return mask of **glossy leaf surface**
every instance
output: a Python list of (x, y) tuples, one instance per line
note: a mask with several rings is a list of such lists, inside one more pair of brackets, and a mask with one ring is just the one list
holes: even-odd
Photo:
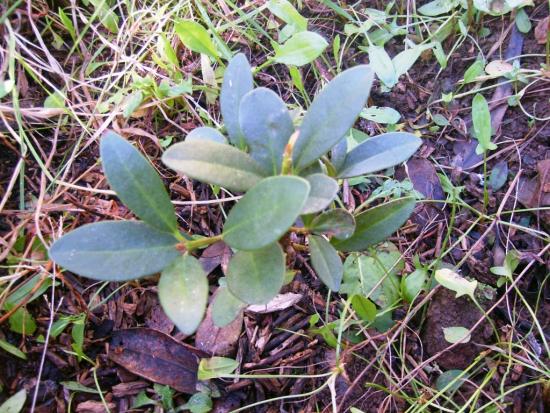
[(162, 161), (169, 167), (178, 172), (205, 183), (214, 184), (236, 191), (246, 191), (262, 179), (262, 171), (256, 162), (247, 154), (232, 146), (210, 141), (193, 141), (178, 143), (170, 147), (162, 156)]
[(341, 168), (338, 173), (338, 178), (347, 178), (377, 172), (399, 164), (405, 161), (416, 152), (422, 143), (421, 139), (412, 134), (403, 132), (392, 132), (379, 135), (368, 139), (361, 143), (348, 153)]
[(177, 223), (174, 209), (164, 185), (157, 172), (146, 158), (142, 156), (136, 148), (127, 141), (113, 131), (107, 131), (100, 142), (100, 151), (103, 167), (109, 183), (112, 188), (125, 205), (129, 207), (135, 214), (153, 227), (162, 231), (171, 232), (176, 231)]
[(293, 151), (293, 166), (299, 170), (303, 169), (327, 152), (340, 141), (352, 126), (367, 101), (373, 80), (373, 72), (367, 65), (359, 65), (343, 72), (328, 83), (314, 100), (304, 118), (300, 128), (300, 133)]
[(207, 277), (201, 265), (197, 259), (190, 255), (186, 254), (176, 260), (162, 272), (158, 285), (159, 300), (166, 314), (183, 333), (189, 335), (195, 332), (203, 318), (206, 308), (208, 296), (208, 284)]
[(266, 88), (256, 88), (248, 93), (242, 98), (239, 111), (240, 127), (250, 151), (252, 158), (256, 160), (266, 174), (274, 175), (280, 172), (284, 150), (290, 136), (294, 130), (293, 123), (286, 105), (276, 93)]
[(99, 280), (114, 281), (125, 281), (156, 273), (160, 271), (177, 258), (179, 253), (176, 249), (177, 240), (170, 234), (158, 231), (144, 223), (132, 221), (108, 221), (85, 225), (65, 235), (54, 243), (49, 251), (50, 258), (66, 269), (80, 275)]
[(223, 240), (232, 247), (243, 250), (253, 250), (262, 248), (278, 240), (292, 225), (302, 210), (310, 190), (310, 186), (307, 180), (294, 176), (275, 176), (264, 179), (245, 194), (245, 196), (231, 209), (224, 227)]
[(285, 272), (285, 259), (282, 249), (278, 243), (273, 243), (261, 249), (250, 251), (238, 251), (229, 262), (227, 274), (227, 284), (231, 293), (241, 300), (249, 304), (266, 304), (278, 294), (283, 284), (283, 280)]
[(415, 200), (412, 198), (404, 198), (371, 208), (355, 217), (356, 223), (356, 229), (353, 235), (349, 239), (341, 241), (336, 239), (332, 241), (333, 245), (340, 251), (360, 251), (387, 238), (401, 227), (409, 217), (415, 206)]

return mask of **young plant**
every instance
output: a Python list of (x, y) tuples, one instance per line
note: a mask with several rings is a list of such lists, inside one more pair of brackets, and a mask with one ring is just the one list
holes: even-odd
[(246, 194), (232, 207), (220, 235), (195, 239), (179, 230), (174, 209), (160, 178), (152, 166), (132, 145), (112, 131), (105, 132), (100, 145), (101, 158), (107, 179), (119, 197), (142, 221), (109, 221), (85, 225), (57, 240), (50, 248), (50, 257), (61, 266), (80, 275), (98, 280), (125, 281), (161, 272), (158, 288), (160, 301), (166, 313), (183, 333), (190, 334), (200, 325), (207, 304), (208, 286), (207, 276), (195, 256), (197, 249), (222, 240), (234, 250), (227, 271), (226, 283), (212, 304), (217, 324), (226, 324), (248, 304), (266, 304), (278, 294), (286, 273), (285, 255), (278, 241), (292, 231), (305, 235), (310, 251), (312, 265), (320, 279), (333, 291), (339, 290), (343, 275), (342, 252), (363, 250), (383, 240), (394, 232), (407, 220), (415, 205), (413, 197), (397, 199), (356, 214), (334, 206), (340, 180), (380, 171), (403, 162), (417, 150), (422, 141), (414, 135), (402, 132), (386, 133), (366, 140), (348, 152), (344, 138), (365, 106), (373, 79), (373, 73), (369, 66), (360, 65), (343, 72), (326, 85), (314, 100), (297, 128), (284, 102), (270, 89), (253, 87), (252, 69), (244, 55), (238, 54), (230, 62), (226, 70), (221, 91), (221, 110), (228, 139), (219, 131), (209, 127), (199, 127), (188, 134), (185, 141), (170, 146), (161, 159), (167, 166), (188, 177)]

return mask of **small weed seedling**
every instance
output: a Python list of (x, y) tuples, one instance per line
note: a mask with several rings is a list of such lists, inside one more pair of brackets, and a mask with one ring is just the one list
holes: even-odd
[(402, 132), (387, 133), (369, 138), (348, 152), (345, 137), (366, 104), (373, 78), (370, 66), (360, 65), (343, 72), (326, 85), (314, 100), (297, 129), (284, 102), (270, 89), (253, 87), (252, 69), (244, 55), (238, 54), (228, 63), (221, 88), (221, 110), (228, 139), (218, 130), (208, 127), (199, 127), (187, 135), (186, 140), (169, 147), (161, 159), (167, 166), (188, 177), (245, 194), (231, 210), (220, 235), (198, 238), (180, 232), (174, 209), (161, 180), (150, 163), (127, 141), (110, 130), (102, 137), (100, 148), (101, 158), (108, 181), (119, 197), (142, 221), (109, 221), (85, 225), (57, 240), (50, 248), (50, 257), (61, 266), (77, 274), (98, 280), (125, 281), (161, 272), (158, 288), (160, 301), (166, 313), (183, 333), (192, 334), (202, 321), (208, 299), (208, 283), (206, 275), (194, 254), (197, 249), (222, 240), (234, 250), (223, 285), (212, 305), (214, 321), (219, 325), (227, 324), (248, 304), (266, 304), (277, 295), (283, 284), (286, 270), (285, 255), (278, 241), (290, 231), (307, 236), (312, 265), (320, 279), (333, 291), (339, 291), (343, 275), (343, 265), (339, 252), (362, 251), (391, 235), (407, 220), (415, 205), (414, 197), (400, 198), (355, 214), (334, 206), (340, 180), (383, 170), (406, 161), (422, 143), (415, 135)]

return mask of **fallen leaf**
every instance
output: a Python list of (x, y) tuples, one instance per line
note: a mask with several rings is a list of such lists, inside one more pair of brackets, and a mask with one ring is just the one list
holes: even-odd
[[(76, 408), (76, 412), (81, 413), (103, 413), (106, 411), (105, 406), (102, 401), (98, 401), (89, 400), (78, 404)], [(116, 404), (111, 402), (106, 403), (110, 411), (114, 411), (116, 408)]]
[(294, 293), (286, 293), (284, 294), (279, 294), (271, 300), (271, 301), (264, 305), (251, 305), (246, 308), (246, 311), (250, 312), (263, 314), (268, 313), (279, 311), (286, 309), (297, 303), (302, 299), (303, 295)]
[[(537, 177), (530, 179), (524, 178), (520, 179), (518, 194), (517, 196), (519, 201), (528, 208), (536, 209), (550, 206), (550, 159), (546, 159), (538, 162), (537, 167), (538, 174)], [(539, 215), (546, 224), (550, 225), (550, 211), (546, 210), (534, 211), (541, 214)]]
[(548, 33), (550, 30), (550, 16), (547, 16), (547, 17), (540, 21), (537, 25), (535, 29), (534, 34), (538, 44), (545, 44), (547, 40)]
[(510, 72), (514, 69), (512, 64), (503, 60), (494, 60), (487, 64), (485, 68), (485, 72), (489, 75), (499, 77), (504, 75)]
[(208, 356), (207, 354), (190, 346), (180, 343), (170, 336), (154, 330), (145, 328), (118, 330), (113, 333), (108, 355), (111, 360), (133, 373), (154, 382), (167, 385), (181, 392), (192, 394), (196, 392), (198, 363), (200, 358)]
[[(232, 322), (223, 327), (219, 327), (214, 324), (212, 317), (212, 301), (206, 312), (205, 317), (201, 323), (196, 333), (195, 340), (195, 346), (199, 349), (215, 356), (227, 356), (232, 355), (236, 349), (237, 343), (242, 330), (243, 316), (242, 310), (239, 314)], [(212, 300), (218, 294), (219, 288), (213, 295)]]
[(458, 326), (456, 327), (451, 327), (443, 328), (444, 336), (445, 340), (450, 343), (454, 344), (459, 342), (463, 343), (467, 343), (471, 340), (471, 335), (468, 329), (463, 327)]
[(222, 240), (211, 245), (204, 250), (199, 260), (205, 272), (209, 274), (217, 267), (225, 262), (227, 262), (231, 252), (230, 248)]

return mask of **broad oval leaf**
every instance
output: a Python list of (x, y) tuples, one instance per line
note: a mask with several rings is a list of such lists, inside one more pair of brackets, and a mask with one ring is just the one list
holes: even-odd
[(340, 240), (345, 240), (352, 236), (355, 230), (355, 218), (346, 210), (338, 208), (339, 209), (331, 209), (317, 216), (313, 219), (308, 227), (312, 232), (317, 234), (322, 233)]
[(364, 65), (360, 65), (342, 72), (328, 83), (314, 100), (306, 114), (300, 127), (299, 135), (293, 150), (293, 166), (299, 170), (304, 169), (327, 152), (342, 139), (354, 123), (367, 101), (373, 80), (373, 73), (370, 67)]
[(459, 4), (459, 0), (435, 0), (425, 4), (418, 8), (418, 12), (426, 16), (436, 16), (450, 12), (454, 8)]
[(353, 309), (362, 320), (369, 322), (373, 322), (376, 318), (377, 312), (377, 308), (375, 304), (370, 300), (366, 297), (362, 295), (357, 294), (352, 296), (351, 303)]
[(491, 116), (487, 101), (479, 92), (473, 99), (472, 104), (472, 120), (474, 136), (478, 140), (478, 144), (476, 148), (476, 152), (478, 155), (497, 148), (496, 144), (491, 141), (492, 131), (491, 120)]
[(238, 361), (229, 358), (223, 357), (212, 357), (208, 359), (201, 359), (198, 369), (198, 379), (202, 381), (211, 379), (216, 378), (221, 378), (232, 373), (239, 365)]
[(390, 107), (386, 107), (370, 106), (361, 112), (361, 117), (374, 122), (381, 124), (396, 124), (401, 117), (400, 113), (394, 109)]
[(240, 130), (239, 121), (239, 109), (241, 100), (244, 95), (253, 89), (253, 82), (252, 71), (248, 61), (244, 54), (240, 53), (232, 58), (227, 67), (224, 74), (220, 96), (220, 106), (221, 112), (230, 141), (233, 144), (244, 148), (244, 138)]
[(173, 232), (177, 231), (177, 222), (175, 212), (167, 192), (161, 179), (148, 160), (143, 157), (136, 148), (113, 131), (107, 131), (101, 141), (100, 146), (100, 154), (105, 174), (110, 185), (124, 204), (130, 208), (137, 216), (153, 227), (162, 231)]
[(325, 50), (328, 45), (327, 41), (323, 37), (316, 33), (307, 31), (303, 31), (297, 33), (292, 36), (282, 45), (278, 48), (273, 59), (275, 62), (287, 65), (298, 66), (302, 66), (312, 62), (314, 60)]
[(405, 161), (414, 154), (421, 144), (422, 140), (414, 135), (406, 132), (392, 132), (379, 135), (368, 139), (354, 148), (348, 153), (341, 169), (338, 173), (338, 178), (347, 178), (375, 172), (397, 165)]
[(231, 293), (244, 302), (250, 304), (266, 304), (279, 293), (282, 286), (285, 272), (285, 259), (283, 251), (278, 243), (273, 243), (265, 247), (252, 251), (239, 251), (233, 256), (229, 262), (227, 273), (227, 285)]
[(273, 176), (265, 179), (248, 191), (245, 195), (231, 210), (224, 226), (223, 239), (231, 247), (243, 250), (253, 250), (262, 248), (278, 240), (292, 225), (300, 213), (306, 201), (311, 187), (306, 179), (294, 176)]
[(206, 308), (208, 296), (208, 285), (207, 276), (198, 260), (190, 255), (187, 254), (175, 260), (169, 267), (165, 268), (161, 275), (158, 285), (158, 290), (159, 300), (163, 309), (166, 314), (183, 333), (189, 335), (195, 332), (203, 318)]
[(246, 305), (246, 304), (233, 295), (226, 286), (220, 286), (217, 291), (212, 303), (212, 318), (215, 325), (219, 327), (223, 327), (231, 323), (236, 318)]
[(410, 197), (396, 200), (371, 208), (355, 217), (356, 223), (356, 229), (352, 237), (346, 240), (332, 240), (333, 245), (340, 251), (359, 251), (364, 250), (368, 247), (384, 240), (400, 228), (407, 221), (415, 206), (415, 199)]
[(330, 160), (335, 169), (337, 170), (341, 169), (347, 153), (348, 147), (347, 139), (341, 139), (331, 150), (331, 155)]
[(416, 297), (425, 287), (428, 276), (426, 269), (422, 268), (418, 268), (410, 274), (405, 277), (401, 277), (401, 290), (403, 298), (408, 302), (412, 303)]
[(321, 236), (313, 235), (308, 237), (310, 249), (312, 265), (318, 276), (323, 282), (328, 287), (333, 291), (337, 292), (339, 289), (342, 281), (343, 273), (343, 264), (337, 252), (331, 244)]
[(274, 175), (280, 173), (284, 149), (294, 129), (293, 123), (286, 105), (276, 93), (269, 89), (263, 87), (252, 90), (242, 98), (239, 111), (240, 128), (250, 149), (250, 154), (258, 163), (264, 172), (269, 175)]
[(267, 3), (267, 7), (270, 12), (282, 20), (286, 23), (296, 28), (297, 31), (303, 31), (307, 29), (307, 19), (300, 15), (299, 13), (289, 1), (285, 0), (271, 0)]
[(300, 214), (308, 214), (321, 211), (330, 205), (330, 204), (335, 198), (339, 188), (337, 181), (322, 173), (317, 173), (307, 176), (306, 178), (310, 185), (310, 190), (309, 195), (303, 208)]
[(217, 130), (211, 127), (199, 127), (194, 129), (186, 136), (185, 140), (186, 142), (197, 141), (211, 141), (223, 144), (227, 144), (227, 141), (224, 135), (223, 135)]
[(385, 50), (383, 46), (370, 45), (368, 49), (369, 61), (370, 65), (380, 80), (389, 88), (393, 87), (397, 83), (398, 77), (395, 69), (392, 60)]
[(247, 154), (232, 146), (210, 141), (193, 141), (178, 143), (170, 147), (162, 156), (162, 161), (169, 167), (185, 175), (206, 183), (218, 185), (234, 191), (246, 191), (260, 181), (263, 173), (255, 161)]
[(175, 24), (174, 29), (179, 38), (186, 47), (195, 52), (205, 54), (215, 58), (219, 56), (218, 52), (207, 30), (200, 24), (192, 20), (180, 20)]
[(450, 289), (456, 293), (456, 298), (461, 296), (466, 295), (472, 298), (472, 300), (476, 300), (474, 294), (477, 287), (477, 281), (475, 280), (470, 281), (456, 273), (456, 272), (450, 269), (446, 268), (442, 268), (435, 272), (435, 278), (437, 282), (446, 288)]
[(98, 280), (115, 281), (125, 281), (156, 273), (163, 269), (178, 257), (179, 253), (176, 249), (177, 240), (170, 234), (155, 229), (142, 222), (130, 221), (108, 221), (85, 225), (65, 235), (54, 243), (49, 250), (49, 257), (59, 265), (79, 275)]

